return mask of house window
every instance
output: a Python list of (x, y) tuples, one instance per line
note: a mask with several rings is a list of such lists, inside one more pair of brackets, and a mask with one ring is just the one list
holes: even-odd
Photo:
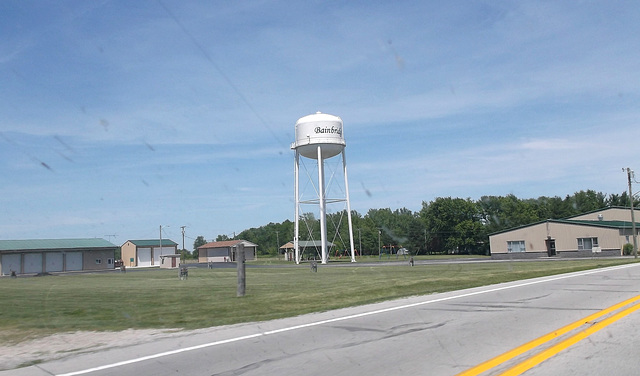
[(102, 259), (96, 259), (95, 262), (97, 264), (101, 264), (102, 263)]
[(579, 238), (577, 239), (578, 245), (578, 250), (591, 250), (595, 247), (599, 247), (598, 242), (598, 238), (596, 237), (592, 237), (594, 238)]
[(107, 260), (107, 264), (109, 265), (113, 265), (114, 261), (112, 258), (108, 258)]
[(524, 241), (508, 241), (507, 244), (507, 252), (509, 253), (526, 252), (525, 243)]

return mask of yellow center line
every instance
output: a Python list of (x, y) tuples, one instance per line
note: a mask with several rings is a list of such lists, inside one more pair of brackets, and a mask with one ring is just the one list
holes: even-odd
[(559, 343), (537, 354), (515, 366), (500, 374), (500, 376), (515, 376), (521, 374), (563, 350), (571, 346), (592, 334), (600, 330), (626, 316), (639, 309), (640, 309), (640, 304), (639, 304), (626, 308), (626, 309), (614, 315), (594, 324), (586, 329)]
[(499, 365), (548, 342), (579, 327), (630, 304), (640, 300), (640, 295), (634, 297), (595, 313), (559, 329), (549, 333), (511, 350), (456, 375), (457, 376), (475, 376), (487, 371)]

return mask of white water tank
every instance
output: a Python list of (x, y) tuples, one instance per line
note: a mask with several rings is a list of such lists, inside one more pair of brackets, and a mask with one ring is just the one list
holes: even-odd
[(317, 113), (305, 116), (301, 118), (296, 122), (295, 129), (295, 142), (291, 145), (291, 149), (297, 149), (300, 155), (309, 158), (318, 159), (318, 154), (317, 149), (320, 145), (322, 155), (322, 159), (330, 158), (341, 153), (346, 145), (343, 135), (343, 123), (340, 117), (328, 114), (317, 112)]

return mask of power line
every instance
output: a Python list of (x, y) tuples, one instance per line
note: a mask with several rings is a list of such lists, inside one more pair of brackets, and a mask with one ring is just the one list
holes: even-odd
[(257, 111), (255, 108), (232, 81), (218, 65), (204, 48), (179, 20), (175, 15), (162, 1), (158, 0), (158, 2), (184, 33), (202, 54), (203, 54), (205, 58), (228, 84), (241, 100), (250, 110), (281, 146), (285, 146), (286, 144), (282, 142), (264, 119)]

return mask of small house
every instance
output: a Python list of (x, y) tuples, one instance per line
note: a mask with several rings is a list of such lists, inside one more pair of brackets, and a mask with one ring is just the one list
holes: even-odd
[(199, 262), (235, 262), (236, 258), (236, 247), (240, 244), (244, 245), (245, 259), (246, 261), (257, 260), (257, 244), (243, 240), (231, 240), (229, 241), (211, 242), (198, 247)]
[(144, 240), (127, 240), (121, 247), (121, 255), (124, 267), (143, 267), (162, 266), (162, 256), (178, 255), (177, 247), (177, 243), (169, 239), (148, 239)]

